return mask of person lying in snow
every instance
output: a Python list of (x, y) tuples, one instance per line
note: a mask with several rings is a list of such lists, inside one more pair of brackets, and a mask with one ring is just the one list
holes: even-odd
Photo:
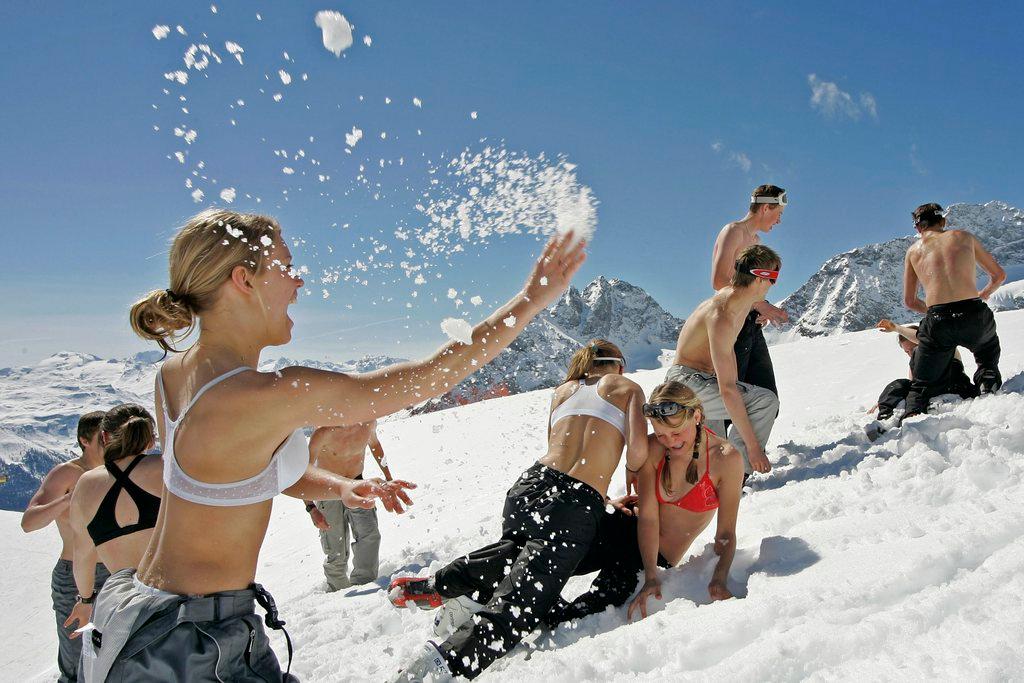
[[(887, 385), (880, 395), (877, 404), (868, 412), (878, 411), (877, 418), (881, 422), (892, 417), (899, 404), (905, 400), (910, 392), (913, 378), (913, 360), (918, 344), (917, 333), (918, 325), (900, 326), (885, 318), (877, 323), (877, 328), (885, 332), (897, 332), (899, 346), (911, 360), (910, 365), (909, 378), (902, 378), (894, 380)], [(935, 395), (951, 393), (960, 395), (964, 399), (977, 397), (979, 392), (977, 388), (966, 375), (963, 364), (958, 351), (951, 360), (947, 369), (935, 386)]]
[(543, 620), (550, 626), (622, 605), (636, 589), (638, 572), (644, 571), (644, 584), (628, 610), (628, 618), (647, 616), (647, 599), (662, 597), (658, 568), (678, 565), (697, 536), (717, 517), (714, 551), (719, 557), (707, 590), (712, 601), (734, 597), (725, 584), (736, 549), (736, 526), (744, 471), (742, 454), (728, 441), (707, 428), (702, 406), (693, 391), (679, 382), (670, 381), (656, 387), (642, 410), (654, 429), (648, 441), (648, 459), (639, 473), (637, 495), (628, 495), (612, 502), (617, 511), (602, 520), (601, 532), (577, 570), (578, 575), (599, 571), (589, 590), (570, 603), (561, 599)]

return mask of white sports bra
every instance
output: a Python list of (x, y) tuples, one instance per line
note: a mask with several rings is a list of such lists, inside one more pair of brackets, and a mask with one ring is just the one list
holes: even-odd
[(597, 390), (597, 383), (588, 386), (585, 381), (581, 379), (577, 390), (551, 413), (550, 422), (551, 427), (558, 421), (568, 416), (585, 415), (600, 419), (610, 424), (620, 431), (625, 439), (626, 416), (624, 412), (614, 405), (601, 397)]
[(274, 453), (266, 468), (252, 477), (239, 481), (227, 483), (207, 483), (192, 478), (181, 469), (174, 454), (174, 440), (176, 430), (187, 413), (207, 390), (227, 379), (252, 368), (240, 367), (217, 377), (201, 387), (176, 420), (171, 420), (167, 407), (167, 396), (162, 379), (162, 370), (157, 373), (158, 387), (162, 398), (165, 433), (163, 481), (167, 490), (176, 496), (194, 503), (212, 506), (241, 506), (269, 500), (289, 487), (301, 478), (309, 465), (308, 445), (301, 429), (296, 430)]

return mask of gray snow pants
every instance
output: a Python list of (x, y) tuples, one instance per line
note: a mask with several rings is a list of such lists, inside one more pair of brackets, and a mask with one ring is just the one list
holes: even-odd
[(136, 581), (134, 569), (125, 569), (111, 576), (97, 602), (94, 614), (95, 630), (83, 635), (89, 639), (83, 649), (83, 665), (86, 681), (125, 683), (140, 681), (197, 682), (233, 681), (263, 683), (296, 679), (284, 677), (263, 626), (263, 620), (255, 612), (256, 595), (263, 589), (254, 583), (250, 589), (227, 591), (201, 596), (182, 596), (152, 589)]
[[(59, 559), (52, 572), (51, 585), (51, 593), (56, 622), (58, 638), (58, 655), (59, 683), (77, 682), (80, 655), (82, 646), (80, 638), (71, 639), (69, 629), (63, 626), (75, 604), (78, 592), (73, 573), (73, 565), (71, 560)], [(94, 590), (97, 594), (109, 575), (104, 565), (96, 564)], [(85, 625), (79, 623), (76, 628)]]
[[(727, 411), (718, 386), (718, 379), (715, 375), (699, 371), (683, 365), (672, 365), (666, 373), (666, 381), (679, 381), (694, 391), (703, 406), (704, 414), (710, 428), (718, 434), (724, 434), (724, 420), (731, 419)], [(779, 400), (775, 393), (767, 389), (742, 382), (736, 382), (756, 437), (762, 449), (767, 442), (779, 410)], [(743, 454), (745, 471), (748, 475), (753, 471), (748, 459), (747, 448), (734, 424), (729, 431), (728, 440)]]
[[(318, 501), (316, 505), (330, 525), (329, 529), (320, 531), (321, 544), (326, 555), (323, 566), (329, 589), (335, 591), (354, 585), (370, 583), (378, 578), (379, 552), (381, 536), (379, 530), (376, 509), (347, 508), (338, 500)], [(352, 569), (350, 576), (348, 570), (351, 543)]]

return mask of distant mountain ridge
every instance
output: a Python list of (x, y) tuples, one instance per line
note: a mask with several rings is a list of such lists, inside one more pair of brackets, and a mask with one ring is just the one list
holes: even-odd
[(643, 289), (622, 280), (600, 276), (580, 290), (570, 286), (557, 302), (535, 318), (512, 344), (496, 358), (443, 396), (417, 408), (416, 412), (427, 412), (488, 398), (555, 386), (564, 378), (570, 358), (584, 343), (593, 338), (602, 338), (614, 342), (622, 349), (629, 370), (658, 368), (662, 349), (675, 347), (683, 321), (671, 315)]
[[(919, 237), (907, 236), (854, 249), (830, 258), (806, 283), (779, 304), (790, 314), (794, 332), (802, 336), (818, 336), (869, 329), (881, 318), (905, 320), (913, 316), (903, 305), (902, 284), (905, 252)], [(1003, 202), (991, 201), (985, 204), (954, 204), (948, 207), (947, 227), (965, 229), (976, 235), (1004, 268), (1024, 264), (1024, 212)]]

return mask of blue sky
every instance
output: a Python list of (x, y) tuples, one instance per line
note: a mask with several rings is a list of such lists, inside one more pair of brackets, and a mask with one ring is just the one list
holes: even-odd
[[(232, 208), (271, 213), (296, 240), (295, 259), (317, 272), (367, 254), (371, 237), (389, 243), (428, 180), (424, 164), (487, 139), (527, 153), (565, 154), (600, 201), (597, 234), (577, 285), (603, 274), (642, 286), (675, 315), (684, 316), (709, 293), (709, 253), (720, 225), (743, 214), (749, 190), (765, 181), (788, 188), (792, 203), (768, 241), (786, 261), (775, 299), (794, 290), (835, 252), (910, 233), (909, 212), (921, 202), (982, 202), (994, 199), (1024, 205), (1017, 166), (1022, 155), (1021, 4), (926, 3), (720, 3), (705, 8), (688, 3), (228, 2), (208, 3), (51, 3), (44, 12), (23, 2), (0, 5), (3, 106), (0, 110), (0, 199), (5, 215), (0, 305), (0, 366), (29, 363), (64, 348), (117, 357), (146, 348), (127, 328), (126, 308), (139, 293), (166, 286), (166, 247), (175, 227), (229, 186), (238, 190)], [(373, 353), (407, 356), (425, 352), (443, 340), (438, 321), (458, 312), (445, 295), (448, 288), (498, 304), (517, 290), (537, 243), (518, 235), (459, 253), (441, 279), (418, 288), (400, 275), (371, 277), (367, 286), (314, 283), (295, 309), (295, 340), (272, 354), (340, 360)], [(321, 9), (339, 9), (355, 26), (355, 44), (339, 59), (324, 49), (312, 17)], [(208, 43), (223, 59), (181, 85), (165, 80), (164, 73), (186, 69), (181, 58), (191, 43)], [(381, 157), (393, 163), (371, 177), (383, 199), (354, 182), (360, 162), (372, 169)], [(349, 156), (344, 136), (355, 125), (366, 135)], [(244, 47), (244, 65), (238, 65), (223, 47), (228, 40)], [(199, 134), (190, 146), (173, 133), (174, 127)], [(170, 25), (171, 34), (158, 42), (150, 31), (156, 25)], [(196, 205), (185, 178), (206, 193)], [(307, 157), (286, 161), (273, 153), (280, 149)], [(281, 68), (294, 78), (285, 86), (276, 74)]]

